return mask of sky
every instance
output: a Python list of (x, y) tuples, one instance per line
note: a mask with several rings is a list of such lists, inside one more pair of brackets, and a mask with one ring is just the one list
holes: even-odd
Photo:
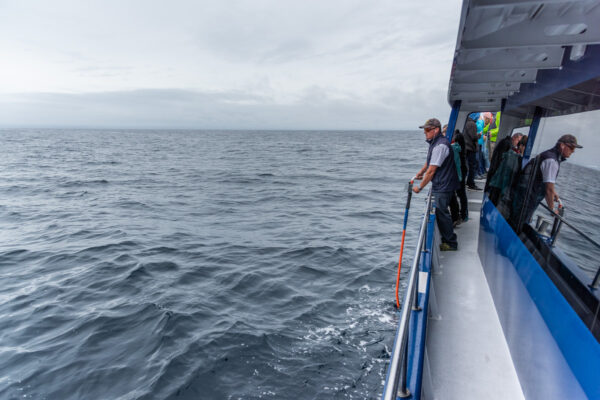
[(433, 115), (446, 122), (450, 111), (446, 96), (461, 7), (461, 0), (434, 0), (423, 3), (397, 0), (300, 0), (138, 1), (0, 0), (0, 127), (170, 128), (207, 129), (415, 129)]

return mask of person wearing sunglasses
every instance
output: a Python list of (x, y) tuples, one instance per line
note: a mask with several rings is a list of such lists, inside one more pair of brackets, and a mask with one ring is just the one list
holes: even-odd
[(428, 183), (432, 181), (432, 192), (435, 200), (436, 214), (436, 219), (442, 239), (440, 246), (441, 251), (455, 251), (458, 247), (457, 236), (454, 231), (449, 209), (451, 198), (460, 187), (457, 170), (454, 159), (453, 152), (449, 141), (442, 133), (442, 127), (440, 121), (434, 117), (426, 121), (424, 125), (418, 127), (424, 131), (425, 138), (429, 146), (426, 162), (416, 176), (416, 180), (422, 180), (420, 184), (413, 186), (413, 191), (418, 194), (426, 187)]

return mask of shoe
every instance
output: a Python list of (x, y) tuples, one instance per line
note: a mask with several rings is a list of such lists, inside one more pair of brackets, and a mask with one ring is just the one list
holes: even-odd
[(482, 189), (475, 185), (468, 185), (467, 188), (468, 190), (475, 191), (482, 191)]
[(469, 217), (467, 216), (463, 218), (462, 217), (462, 222), (467, 222), (469, 219)]
[(440, 248), (441, 251), (456, 251), (459, 249), (456, 247), (454, 247), (450, 245), (447, 243), (442, 243), (439, 248)]
[(459, 219), (453, 222), (453, 227), (455, 228), (460, 225), (462, 221), (461, 221), (460, 217)]

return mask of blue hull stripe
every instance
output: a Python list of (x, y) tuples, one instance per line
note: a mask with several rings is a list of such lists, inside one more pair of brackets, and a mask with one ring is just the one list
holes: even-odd
[(486, 196), (482, 210), (478, 250), (499, 317), (522, 388), (526, 398), (560, 398), (577, 399), (581, 398), (600, 399), (600, 345), (544, 271)]
[(420, 271), (427, 273), (427, 280), (425, 293), (418, 293), (418, 304), (422, 311), (412, 311), (409, 337), (408, 344), (408, 368), (407, 385), (411, 393), (410, 399), (420, 399), (423, 374), (424, 357), (426, 342), (426, 335), (428, 315), (428, 305), (430, 289), (431, 273), (432, 251), (434, 247), (435, 227), (435, 215), (430, 215), (427, 229), (426, 246), (427, 252), (422, 253), (419, 268)]

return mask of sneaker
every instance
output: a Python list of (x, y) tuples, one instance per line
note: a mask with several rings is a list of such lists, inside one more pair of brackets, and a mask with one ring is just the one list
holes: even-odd
[(453, 227), (455, 228), (460, 225), (462, 221), (461, 221), (460, 217), (459, 219), (453, 222)]
[(462, 222), (467, 222), (469, 219), (469, 217), (467, 216), (463, 218), (462, 217)]
[(450, 245), (447, 243), (442, 243), (439, 248), (440, 248), (441, 251), (456, 251), (459, 249), (456, 247), (454, 247)]
[(475, 191), (482, 191), (482, 189), (475, 185), (468, 185), (467, 188), (468, 190)]

